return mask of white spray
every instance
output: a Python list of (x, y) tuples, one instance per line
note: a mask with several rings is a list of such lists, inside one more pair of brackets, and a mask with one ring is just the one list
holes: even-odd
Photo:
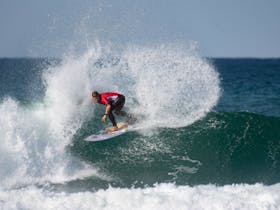
[(202, 117), (216, 104), (220, 94), (218, 73), (207, 62), (190, 50), (183, 49), (175, 45), (166, 45), (151, 47), (144, 47), (136, 46), (130, 47), (117, 54), (108, 49), (97, 44), (81, 56), (66, 56), (59, 65), (46, 70), (43, 76), (45, 81), (46, 91), (43, 101), (28, 108), (20, 106), (17, 101), (10, 98), (5, 99), (0, 105), (0, 133), (1, 143), (0, 147), (1, 159), (0, 185), (5, 188), (30, 183), (61, 182), (89, 176), (97, 175), (97, 170), (69, 155), (64, 149), (71, 143), (73, 136), (82, 125), (93, 117), (94, 107), (90, 97), (93, 89), (100, 91), (119, 91), (126, 96), (126, 109), (135, 114), (140, 116), (144, 125), (150, 128), (159, 127), (179, 127), (186, 126)]

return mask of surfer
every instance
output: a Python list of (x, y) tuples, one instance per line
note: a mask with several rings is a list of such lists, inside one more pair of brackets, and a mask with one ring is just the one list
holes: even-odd
[(93, 91), (92, 93), (92, 97), (95, 103), (98, 103), (103, 105), (107, 108), (105, 108), (105, 112), (101, 119), (103, 121), (101, 122), (106, 122), (106, 120), (107, 116), (108, 116), (113, 125), (108, 129), (108, 132), (113, 132), (118, 130), (118, 127), (114, 116), (112, 112), (114, 109), (114, 113), (118, 115), (126, 117), (134, 120), (137, 118), (132, 117), (132, 115), (127, 113), (124, 111), (122, 109), (125, 103), (125, 96), (116, 92), (114, 92), (98, 93), (97, 91)]

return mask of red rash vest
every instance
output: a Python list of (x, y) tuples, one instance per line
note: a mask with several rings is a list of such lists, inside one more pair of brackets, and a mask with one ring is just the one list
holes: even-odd
[(111, 103), (121, 94), (114, 92), (107, 92), (105, 93), (101, 93), (99, 94), (100, 98), (101, 99), (97, 102), (104, 105), (112, 104)]

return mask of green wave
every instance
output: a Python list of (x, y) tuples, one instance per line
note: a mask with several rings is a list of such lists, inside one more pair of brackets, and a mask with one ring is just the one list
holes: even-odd
[(69, 149), (72, 155), (77, 156), (83, 160), (97, 167), (104, 173), (113, 179), (110, 181), (94, 180), (95, 184), (107, 185), (108, 184), (127, 187), (152, 185), (157, 182), (173, 182), (177, 184), (191, 184), (189, 185), (212, 183), (218, 184), (243, 183), (252, 183), (261, 182), (267, 184), (272, 184), (280, 181), (279, 175), (280, 169), (280, 118), (267, 116), (244, 112), (211, 112), (206, 117), (187, 127), (174, 129), (156, 129), (143, 131), (143, 133), (131, 132), (111, 140), (95, 143), (81, 141), (85, 136), (98, 129), (97, 122), (93, 121), (88, 123), (78, 132)]

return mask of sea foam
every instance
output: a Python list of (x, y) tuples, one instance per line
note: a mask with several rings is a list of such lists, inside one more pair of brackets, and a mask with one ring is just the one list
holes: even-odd
[(217, 210), (224, 209), (231, 210), (235, 209), (278, 210), (280, 207), (280, 184), (265, 186), (261, 184), (249, 185), (245, 184), (220, 186), (210, 185), (201, 185), (192, 187), (188, 186), (177, 186), (173, 184), (160, 184), (153, 187), (129, 189), (125, 188), (109, 188), (105, 190), (99, 190), (95, 192), (79, 192), (75, 193), (59, 192), (53, 192), (48, 190), (40, 189), (31, 186), (27, 188), (11, 190), (4, 192), (0, 190), (0, 208), (12, 210), (29, 209), (59, 209), (63, 210), (76, 209), (94, 209), (99, 210), (108, 209), (106, 210), (115, 209), (123, 210), (130, 209), (155, 209), (168, 210), (172, 209), (177, 210), (182, 209), (198, 209)]

